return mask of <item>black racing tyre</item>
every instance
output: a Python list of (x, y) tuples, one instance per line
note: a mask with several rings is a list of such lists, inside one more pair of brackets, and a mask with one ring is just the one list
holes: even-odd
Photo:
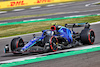
[(51, 51), (55, 51), (54, 52), (58, 50), (58, 46), (57, 48), (58, 43), (58, 39), (56, 37), (52, 36), (50, 39), (50, 47)]
[(86, 29), (88, 28), (82, 30), (80, 35), (81, 41), (83, 44), (90, 44), (90, 45), (94, 43), (95, 39), (95, 34), (93, 30), (94, 29)]
[(16, 48), (21, 47), (25, 46), (24, 45), (24, 42), (22, 38), (18, 37), (19, 38), (13, 38), (11, 42), (11, 51), (13, 52)]

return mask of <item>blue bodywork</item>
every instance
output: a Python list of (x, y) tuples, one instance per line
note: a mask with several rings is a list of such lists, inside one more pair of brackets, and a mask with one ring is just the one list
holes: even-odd
[(73, 42), (72, 37), (71, 31), (67, 28), (66, 27), (62, 27), (57, 31), (61, 34), (59, 35), (62, 36), (62, 37), (67, 39), (69, 43)]
[(21, 50), (22, 51), (24, 51), (31, 47), (35, 45), (37, 41), (40, 41), (46, 37), (47, 36), (43, 34), (46, 34), (52, 36), (53, 36), (53, 31), (49, 30), (44, 30), (41, 32), (43, 32), (41, 36), (39, 37), (35, 37), (28, 42)]
[(40, 37), (36, 37), (30, 40), (21, 50), (21, 51), (25, 51), (29, 48), (35, 45), (37, 41), (42, 41), (42, 39), (43, 39), (47, 36), (43, 34), (46, 34), (50, 36), (58, 36), (58, 35), (64, 38), (68, 40), (69, 43), (73, 42), (71, 31), (67, 28), (62, 26), (61, 27), (59, 30), (54, 30), (57, 32), (59, 32), (59, 34), (57, 35), (53, 33), (55, 32), (51, 30), (45, 30), (41, 31), (43, 32), (41, 36)]
[(39, 38), (34, 38), (29, 41), (21, 50), (22, 51), (24, 51), (33, 46), (36, 44), (36, 41), (40, 41), (46, 36), (43, 36)]

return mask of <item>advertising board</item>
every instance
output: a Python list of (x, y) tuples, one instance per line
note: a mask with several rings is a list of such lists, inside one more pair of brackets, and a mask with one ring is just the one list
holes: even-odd
[(14, 0), (12, 1), (6, 1), (0, 2), (0, 9), (6, 8), (10, 8), (17, 7), (24, 6), (37, 5), (44, 4), (55, 3), (60, 2), (71, 1), (75, 1), (73, 0)]

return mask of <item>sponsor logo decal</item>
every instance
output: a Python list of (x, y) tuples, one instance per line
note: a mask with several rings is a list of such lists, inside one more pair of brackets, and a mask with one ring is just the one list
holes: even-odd
[(7, 6), (18, 6), (25, 5), (27, 4), (23, 2), (25, 1), (15, 1), (17, 2), (14, 1), (9, 3), (11, 4)]
[(44, 3), (53, 2), (55, 0), (37, 0), (36, 4), (37, 3)]

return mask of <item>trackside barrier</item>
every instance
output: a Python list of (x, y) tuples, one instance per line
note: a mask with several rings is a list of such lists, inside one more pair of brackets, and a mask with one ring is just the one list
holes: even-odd
[(76, 1), (74, 0), (15, 0), (11, 1), (8, 1), (0, 2), (0, 9), (7, 8), (18, 7), (25, 6), (36, 5), (45, 4), (54, 3), (61, 2), (72, 1)]

